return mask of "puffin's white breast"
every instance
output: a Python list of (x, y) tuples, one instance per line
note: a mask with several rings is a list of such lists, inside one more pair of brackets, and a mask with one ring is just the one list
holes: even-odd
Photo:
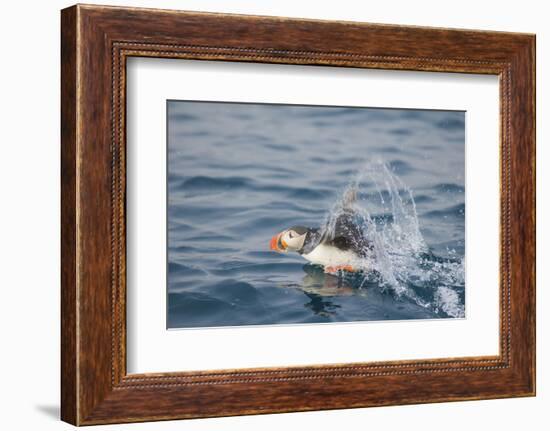
[(326, 266), (337, 266), (352, 265), (357, 261), (358, 257), (352, 252), (348, 250), (342, 250), (335, 247), (324, 244), (320, 244), (309, 253), (301, 255), (307, 260), (315, 264)]

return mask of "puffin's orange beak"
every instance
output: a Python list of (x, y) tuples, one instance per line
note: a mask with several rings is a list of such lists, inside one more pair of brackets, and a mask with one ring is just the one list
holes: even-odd
[[(287, 245), (281, 237), (283, 233), (284, 232), (282, 232), (278, 234), (274, 236), (273, 236), (270, 242), (270, 249), (279, 252), (285, 252), (287, 247)], [(281, 247), (278, 247), (280, 243)]]

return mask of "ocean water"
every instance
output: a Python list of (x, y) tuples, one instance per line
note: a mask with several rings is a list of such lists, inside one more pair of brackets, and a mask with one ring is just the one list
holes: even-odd
[[(168, 328), (176, 328), (448, 318), (462, 318), (465, 314), (465, 163), (465, 112), (420, 110), (168, 101), (168, 233)], [(293, 225), (329, 228), (341, 209), (345, 191), (353, 190), (358, 199), (354, 205), (357, 221), (374, 246), (360, 273), (325, 274), (323, 268), (310, 264), (297, 253), (278, 254), (269, 249), (271, 236)]]

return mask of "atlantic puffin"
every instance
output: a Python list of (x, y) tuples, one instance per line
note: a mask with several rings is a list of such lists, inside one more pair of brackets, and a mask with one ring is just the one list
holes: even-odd
[(361, 264), (372, 249), (372, 245), (365, 235), (363, 230), (357, 223), (357, 217), (350, 205), (352, 200), (344, 198), (344, 206), (334, 221), (332, 229), (313, 228), (302, 226), (293, 226), (273, 236), (270, 242), (270, 249), (279, 252), (295, 251), (311, 263), (323, 266), (325, 272), (330, 273), (341, 271), (356, 272), (364, 269)]

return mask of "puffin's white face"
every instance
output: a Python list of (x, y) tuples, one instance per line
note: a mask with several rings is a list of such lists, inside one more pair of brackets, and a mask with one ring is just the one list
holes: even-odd
[(286, 244), (286, 249), (293, 251), (298, 251), (303, 247), (306, 235), (305, 233), (300, 235), (295, 231), (291, 229), (284, 231), (280, 241)]
[(279, 252), (294, 251), (299, 251), (303, 247), (306, 237), (306, 233), (300, 234), (292, 229), (288, 229), (274, 236), (271, 241), (270, 247), (271, 249)]

